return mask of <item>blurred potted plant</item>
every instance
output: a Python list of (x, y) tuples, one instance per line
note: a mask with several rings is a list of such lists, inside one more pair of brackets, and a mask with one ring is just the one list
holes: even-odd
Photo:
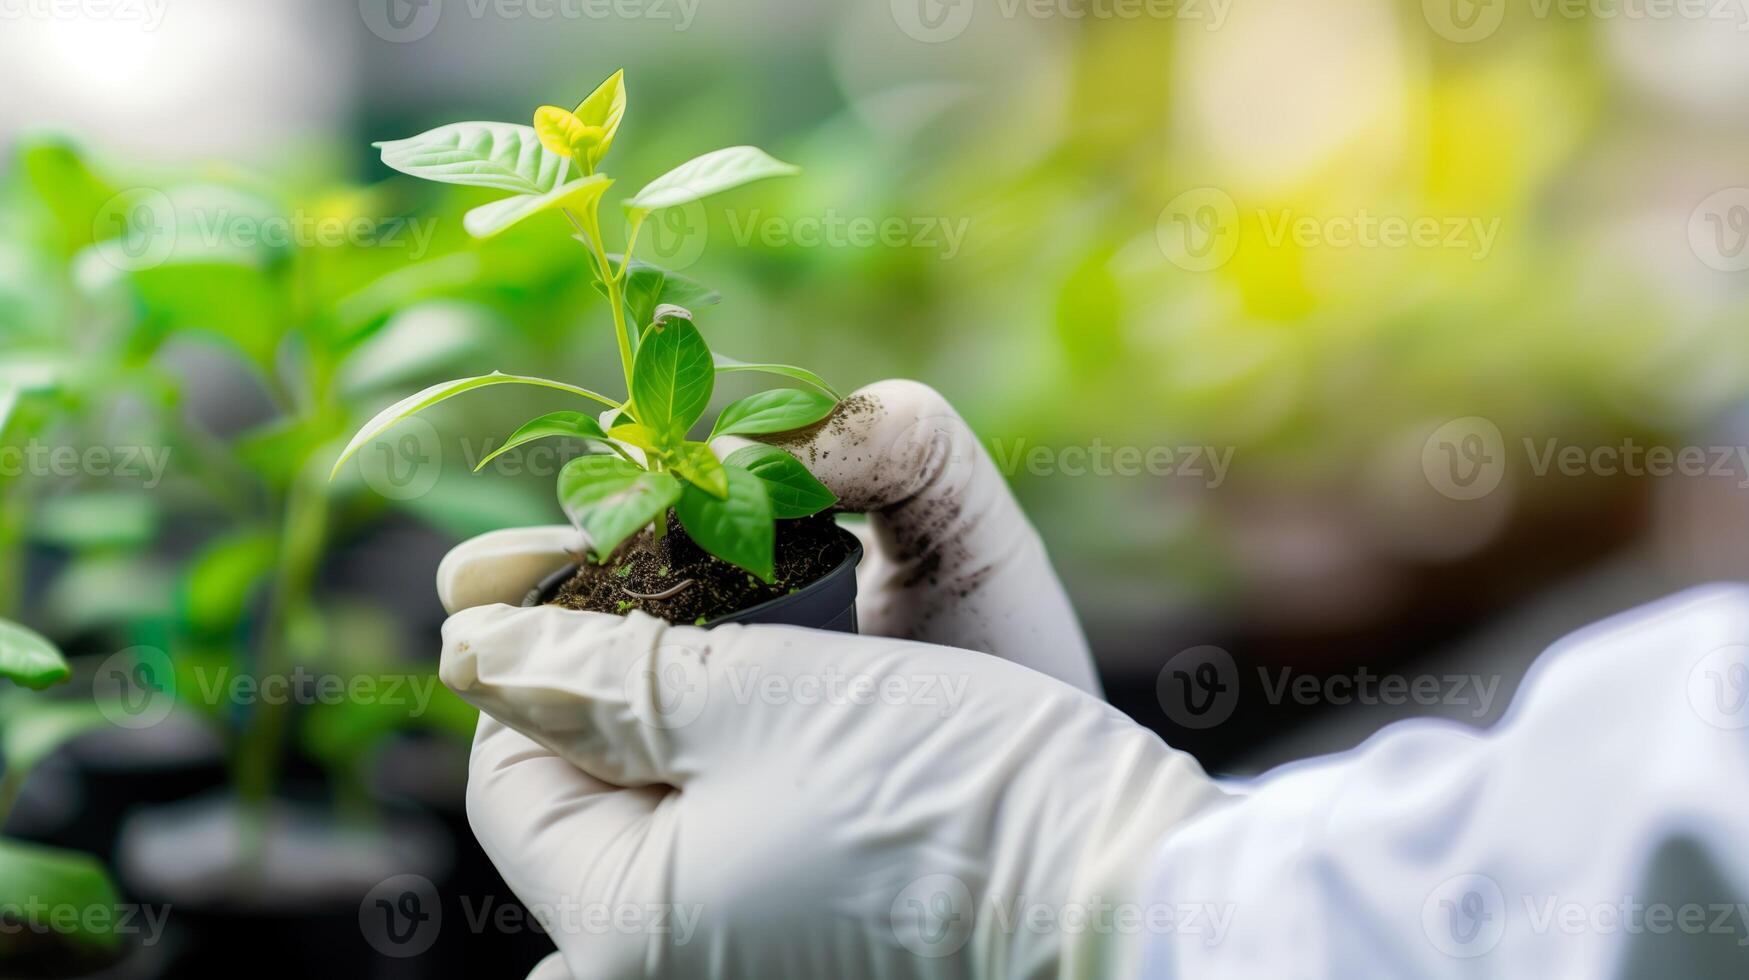
[[(92, 855), (0, 837), (0, 926), (0, 975), (11, 977), (74, 976), (113, 964), (126, 952), (119, 930), (121, 910), (117, 889), (100, 861)], [(0, 619), (0, 828), (4, 827), (31, 771), (54, 750), (73, 737), (105, 723), (103, 713), (90, 701), (68, 701), (28, 695), (15, 688), (43, 689), (68, 681), (72, 672), (59, 650), (43, 636), (14, 622)]]
[[(424, 726), (461, 740), (473, 730), (473, 712), (438, 688), (430, 664), (395, 657), (395, 625), (369, 603), (317, 594), (335, 520), (355, 529), (380, 519), (380, 498), (334, 513), (315, 461), (342, 431), (356, 401), (458, 352), (478, 336), (459, 336), (451, 346), (422, 344), (412, 365), (379, 342), (397, 314), (431, 298), (465, 291), (487, 276), (480, 262), (433, 262), (442, 272), (364, 249), (293, 240), (272, 247), (229, 234), (240, 222), (267, 229), (284, 214), (266, 192), (242, 179), (165, 179), (160, 187), (117, 192), (63, 143), (27, 145), (17, 168), (30, 214), (9, 228), (44, 274), (0, 282), (0, 436), (51, 433), (56, 444), (103, 445), (122, 421), (140, 426), (127, 441), (157, 443), (179, 463), (153, 493), (106, 494), (103, 506), (79, 507), (88, 478), (0, 480), (0, 600), (18, 600), (26, 534), (54, 547), (34, 597), (48, 617), (98, 650), (144, 644), (172, 651), (153, 682), (208, 719), (228, 743), (234, 792), (136, 816), (118, 851), (131, 889), (173, 902), (181, 922), (207, 929), (189, 949), (223, 957), (225, 935), (245, 947), (282, 923), (328, 917), (350, 936), (362, 891), (388, 874), (419, 870), (439, 877), (450, 844), (428, 823), (383, 814), (368, 785), (371, 750), (395, 732)], [(216, 437), (184, 414), (201, 393), (163, 361), (172, 345), (214, 342), (232, 352), (268, 395), (270, 419), (231, 438)], [(237, 700), (213, 679), (289, 677), (306, 664), (313, 680), (391, 674), (436, 690), (423, 714), (379, 701)], [(334, 809), (294, 803), (282, 774), (295, 733), (304, 758), (321, 765)], [(370, 207), (367, 193), (338, 191), (321, 198), (321, 208), (358, 210)], [(117, 821), (125, 803), (163, 802), (163, 795), (136, 791), (96, 809)], [(289, 855), (305, 873), (295, 889), (267, 887)], [(46, 291), (68, 311), (52, 318), (35, 315)], [(152, 742), (133, 730), (109, 729), (130, 745)], [(114, 835), (99, 835), (92, 849), (108, 850)]]

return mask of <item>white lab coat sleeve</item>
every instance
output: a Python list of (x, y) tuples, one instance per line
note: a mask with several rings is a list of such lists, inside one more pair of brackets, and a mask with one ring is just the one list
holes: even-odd
[(1749, 586), (1699, 588), (1596, 624), (1557, 643), (1533, 667), (1503, 721), (1489, 730), (1430, 720), (1393, 725), (1351, 752), (1283, 767), (1238, 787), (1242, 794), (1173, 831), (1157, 853), (1143, 972), (1148, 978), (1449, 977), (1530, 978), (1749, 977), (1749, 614)]

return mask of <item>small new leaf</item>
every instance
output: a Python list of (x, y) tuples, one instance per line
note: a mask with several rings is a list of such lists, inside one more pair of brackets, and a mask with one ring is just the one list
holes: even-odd
[(777, 519), (793, 519), (810, 516), (825, 510), (837, 503), (837, 497), (793, 456), (773, 446), (754, 444), (733, 452), (724, 463), (729, 470), (742, 469), (752, 474), (763, 482), (770, 501), (773, 517)]
[(612, 456), (584, 456), (571, 461), (560, 473), (558, 484), (559, 500), (569, 518), (587, 535), (596, 560), (604, 563), (624, 541), (665, 514), (681, 498), (682, 486), (672, 475), (647, 471), (621, 458)]
[(714, 371), (708, 347), (691, 320), (677, 314), (665, 316), (659, 308), (654, 322), (639, 345), (634, 362), (631, 393), (639, 421), (663, 444), (677, 444), (707, 408), (714, 386)]
[(570, 111), (556, 106), (541, 106), (534, 115), (534, 128), (543, 146), (551, 152), (563, 157), (588, 162), (591, 154), (606, 135), (601, 127), (586, 124)]
[(587, 164), (591, 170), (610, 149), (626, 109), (627, 98), (623, 68), (610, 76), (576, 107), (572, 114), (588, 127), (601, 129), (602, 135), (589, 150)]
[(648, 428), (638, 423), (621, 423), (607, 430), (607, 434), (613, 439), (651, 453), (661, 454), (666, 452), (666, 448)]
[(785, 432), (811, 425), (829, 416), (838, 403), (834, 398), (818, 392), (795, 389), (775, 389), (757, 393), (727, 406), (719, 416), (709, 438), (713, 439), (720, 435), (759, 435)]
[(727, 474), (722, 463), (708, 444), (699, 442), (687, 442), (674, 452), (670, 464), (674, 471), (693, 485), (721, 499), (726, 499), (728, 492)]
[(763, 481), (746, 470), (726, 468), (728, 484), (727, 498), (719, 499), (695, 486), (687, 485), (675, 507), (683, 527), (692, 540), (713, 555), (746, 570), (765, 582), (772, 582), (775, 532), (771, 507)]
[(799, 168), (775, 159), (756, 147), (736, 146), (711, 152), (684, 163), (651, 182), (624, 204), (628, 210), (645, 212), (684, 204), (761, 179), (798, 174)]
[(504, 444), (481, 460), (474, 468), (476, 473), (500, 455), (529, 442), (548, 437), (571, 437), (606, 441), (609, 436), (593, 417), (580, 412), (555, 412), (534, 419), (524, 424), (509, 437)]

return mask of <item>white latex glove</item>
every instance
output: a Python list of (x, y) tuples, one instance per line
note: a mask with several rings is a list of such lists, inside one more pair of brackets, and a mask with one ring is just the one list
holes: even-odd
[[(936, 393), (915, 383), (887, 382), (862, 391), (795, 451), (846, 504), (873, 512), (859, 636), (768, 626), (674, 627), (652, 618), (513, 606), (543, 576), (570, 558), (576, 541), (567, 527), (493, 533), (460, 546), (441, 566), (438, 585), (447, 608), (442, 679), (484, 712), (470, 769), (469, 812), (476, 834), (511, 886), (531, 909), (548, 914), (560, 953), (535, 971), (539, 977), (971, 978), (1132, 976), (1147, 934), (1172, 927), (1140, 902), (1149, 861), (1166, 829), (1220, 795), (1193, 762), (1097, 699), (1084, 641), (1042, 548), (973, 435)], [(929, 642), (881, 638), (882, 630)]]

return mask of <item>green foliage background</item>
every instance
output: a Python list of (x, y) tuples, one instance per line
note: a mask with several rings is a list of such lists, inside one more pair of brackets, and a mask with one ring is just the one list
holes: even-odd
[[(646, 257), (706, 283), (725, 297), (698, 320), (720, 353), (810, 366), (843, 391), (890, 376), (916, 377), (943, 390), (993, 446), (1210, 446), (1233, 460), (1225, 480), (1009, 473), (1075, 594), (1107, 668), (1145, 671), (1159, 653), (1137, 635), (1175, 617), (1286, 607), (1307, 584), (1350, 583), (1293, 627), (1382, 622), (1416, 595), (1401, 584), (1489, 549), (1527, 548), (1524, 529), (1577, 511), (1582, 523), (1628, 491), (1515, 480), (1482, 511), (1455, 512), (1422, 475), (1422, 441), (1442, 421), (1482, 415), (1506, 435), (1582, 443), (1695, 438), (1739, 403), (1747, 386), (1744, 279), (1699, 261), (1687, 240), (1692, 208), (1740, 179), (1749, 144), (1681, 88), (1680, 65), (1655, 71), (1629, 55), (1640, 24), (1516, 15), (1485, 41), (1458, 44), (1429, 27), (1420, 1), (1231, 5), (1218, 28), (1196, 18), (1035, 16), (982, 5), (965, 33), (934, 44), (907, 37), (887, 3), (705, 10), (685, 33), (655, 22), (485, 23), (457, 13), (426, 42), (388, 44), (347, 20), (355, 45), (331, 55), (350, 83), (343, 110), (235, 156), (176, 150), (197, 133), (157, 132), (151, 154), (100, 126), (8, 133), (0, 223), (0, 444), (165, 446), (173, 459), (162, 486), (89, 478), (0, 477), (0, 611), (89, 652), (149, 643), (183, 663), (320, 664), (346, 672), (431, 664), (429, 623), (391, 612), (340, 572), (387, 527), (407, 520), (451, 540), (506, 525), (560, 520), (549, 474), (471, 474), (456, 441), (443, 442), (442, 475), (426, 493), (388, 500), (348, 468), (334, 489), (321, 484), (346, 435), (373, 412), (435, 379), (496, 369), (610, 387), (619, 373), (604, 306), (559, 215), (544, 215), (486, 243), (467, 239), (460, 215), (498, 194), (420, 184), (388, 173), (367, 145), (464, 117), (522, 120), (541, 103), (569, 104), (623, 63), (633, 106), (615, 154), (630, 188), (706, 148), (751, 141), (802, 167), (803, 177), (736, 190), (648, 236)], [(380, 736), (409, 722), (360, 710), (213, 718), (230, 740), (244, 789), (268, 792), (273, 744), (290, 725), (346, 779)], [(1490, 249), (1347, 247), (1275, 236), (1282, 220), (1366, 215), (1473, 220), (1498, 230)], [(1234, 253), (1215, 269), (1186, 269), (1164, 246), (1171, 202), (1210, 187), (1234, 203)], [(147, 190), (170, 201), (180, 227), (166, 262), (131, 270), (104, 259), (122, 201)], [(430, 223), (430, 246), (240, 241), (228, 229), (324, 219)], [(530, 415), (569, 406), (540, 393), (510, 392), (439, 409), (437, 431), (500, 440)], [(794, 240), (809, 221), (898, 222), (905, 234), (871, 245)], [(435, 725), (464, 736), (471, 717), (455, 704)], [(754, 390), (725, 377), (716, 406)]]

